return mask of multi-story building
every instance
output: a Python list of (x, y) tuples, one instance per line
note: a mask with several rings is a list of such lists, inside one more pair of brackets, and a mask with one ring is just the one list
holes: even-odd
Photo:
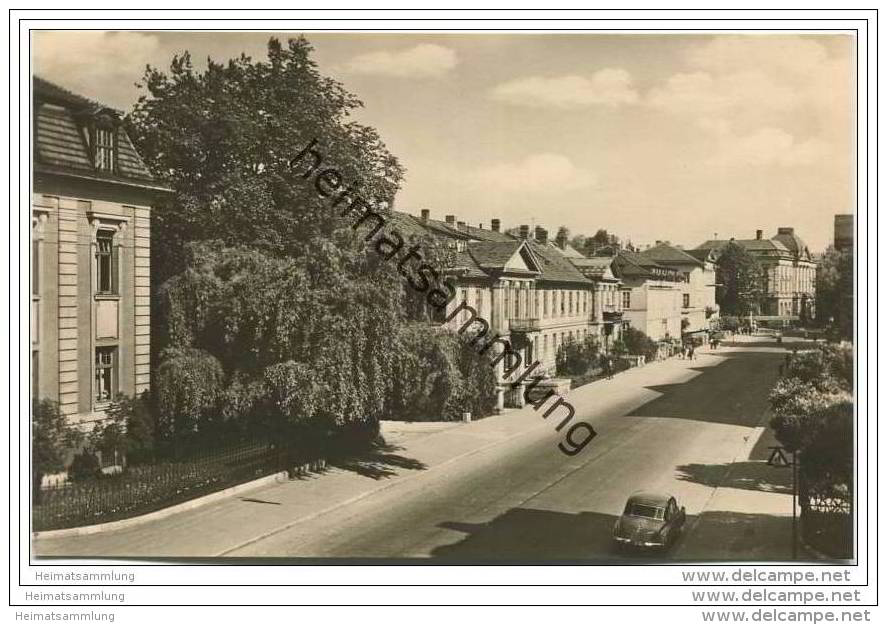
[(609, 257), (589, 257), (580, 256), (568, 258), (593, 284), (592, 296), (593, 300), (592, 314), (589, 321), (592, 333), (605, 352), (609, 352), (614, 342), (620, 338), (623, 319), (621, 287), (621, 282), (614, 274), (612, 268), (613, 259)]
[(815, 318), (815, 287), (816, 263), (804, 241), (795, 233), (793, 227), (779, 227), (776, 236), (764, 240), (762, 230), (757, 230), (754, 239), (709, 240), (698, 246), (696, 250), (710, 250), (717, 253), (731, 241), (745, 248), (758, 262), (764, 271), (764, 299), (759, 317), (784, 322)]
[[(493, 219), (489, 229), (470, 226), (449, 214), (444, 221), (431, 219), (428, 211), (424, 209), (419, 217), (400, 212), (393, 213), (390, 224), (407, 240), (413, 237), (429, 236), (447, 242), (455, 252), (455, 261), (449, 271), (456, 279), (456, 295), (441, 318), (450, 318), (448, 325), (457, 332), (475, 316), (487, 322), (486, 335), (507, 341), (522, 365), (513, 369), (510, 359), (501, 359), (496, 366), (500, 392), (500, 405), (520, 406), (524, 403), (522, 387), (512, 388), (512, 382), (520, 378), (526, 367), (539, 360), (533, 374), (555, 373), (557, 351), (567, 342), (584, 340), (599, 330), (593, 321), (595, 283), (588, 279), (548, 240), (546, 230), (538, 228), (531, 234), (529, 226), (520, 226), (515, 236), (502, 232), (499, 220)], [(476, 324), (463, 331), (472, 336), (481, 328)]]
[(612, 259), (613, 274), (621, 281), (620, 294), (623, 319), (632, 327), (643, 332), (655, 340), (680, 339), (684, 285), (684, 277), (677, 269), (663, 265), (640, 253), (621, 250)]
[(704, 336), (709, 327), (709, 320), (716, 315), (718, 307), (715, 301), (716, 273), (714, 255), (710, 250), (685, 251), (666, 242), (657, 242), (656, 245), (643, 251), (641, 254), (661, 265), (675, 269), (683, 278), (681, 300), (681, 313), (683, 334), (698, 334)]
[(163, 189), (155, 182), (128, 138), (117, 112), (39, 78), (33, 78), (34, 174), (32, 201), (31, 296), (32, 398), (57, 400), (70, 422), (87, 426), (104, 417), (104, 411), (118, 392), (134, 397), (150, 386), (150, 313), (149, 296), (151, 203)]

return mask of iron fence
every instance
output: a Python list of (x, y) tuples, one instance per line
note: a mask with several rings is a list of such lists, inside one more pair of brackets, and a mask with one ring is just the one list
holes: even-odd
[(76, 527), (117, 520), (147, 513), (285, 470), (295, 474), (325, 466), (325, 462), (314, 456), (265, 441), (242, 441), (192, 451), (177, 457), (157, 458), (151, 462), (126, 467), (119, 473), (75, 481), (68, 479), (41, 489), (39, 500), (33, 504), (33, 531), (40, 531)]

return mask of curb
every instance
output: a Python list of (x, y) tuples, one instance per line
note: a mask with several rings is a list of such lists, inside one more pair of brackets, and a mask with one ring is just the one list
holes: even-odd
[[(284, 470), (267, 476), (152, 512), (126, 519), (104, 523), (63, 529), (32, 532), (32, 540), (37, 541), (82, 536), (119, 530), (162, 519), (175, 514), (192, 510), (241, 493), (276, 483), (290, 482), (288, 471)], [(332, 506), (293, 521), (284, 527), (275, 529), (263, 535), (226, 550), (214, 557), (240, 548), (284, 530), (300, 522), (306, 521), (356, 501), (416, 476), (408, 475), (375, 489), (368, 491)], [(545, 422), (497, 441), (493, 441), (483, 446), (447, 460), (428, 469), (429, 471), (469, 456), (542, 427)], [(454, 428), (449, 428), (429, 434), (429, 438), (442, 434)]]
[(63, 529), (32, 532), (32, 539), (36, 541), (93, 534), (122, 529), (151, 521), (159, 520), (177, 513), (194, 509), (216, 501), (283, 480), (289, 481), (289, 472), (285, 470), (248, 482), (244, 483), (152, 512), (126, 519), (104, 523)]
[(228, 548), (209, 557), (221, 557), (287, 530), (295, 526), (359, 501), (408, 481), (426, 475), (438, 469), (489, 449), (545, 427), (547, 422), (543, 421), (538, 425), (513, 434), (500, 440), (490, 442), (475, 449), (453, 457), (429, 468), (423, 472), (405, 476), (332, 505), (328, 507), (298, 518), (278, 527)]

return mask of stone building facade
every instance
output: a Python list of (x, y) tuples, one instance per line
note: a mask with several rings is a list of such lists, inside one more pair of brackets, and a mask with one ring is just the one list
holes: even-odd
[(776, 235), (768, 239), (763, 238), (763, 230), (757, 230), (755, 239), (708, 240), (695, 249), (717, 252), (731, 241), (741, 245), (758, 261), (764, 272), (764, 298), (759, 317), (766, 319), (786, 322), (810, 320), (815, 318), (816, 263), (804, 241), (796, 234), (793, 227), (779, 227)]
[(33, 399), (55, 399), (71, 422), (87, 427), (104, 416), (108, 405), (119, 392), (133, 397), (150, 387), (150, 304), (149, 300), (151, 204), (164, 189), (155, 183), (122, 127), (119, 113), (39, 78), (33, 78), (34, 174), (31, 208), (32, 226), (31, 271), (31, 378)]

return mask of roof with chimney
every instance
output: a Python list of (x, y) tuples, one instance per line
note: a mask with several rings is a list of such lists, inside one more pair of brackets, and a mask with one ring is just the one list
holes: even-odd
[(731, 239), (727, 240), (717, 239), (712, 239), (701, 244), (695, 249), (702, 250), (720, 250), (731, 242), (736, 243), (751, 252), (762, 252), (774, 254), (791, 252), (782, 242), (768, 239)]
[(588, 285), (589, 281), (575, 265), (557, 249), (549, 245), (543, 245), (529, 238), (528, 243), (537, 256), (541, 257), (542, 279), (547, 281), (580, 284)]
[[(35, 75), (33, 82), (35, 133), (35, 170), (39, 173), (48, 173), (74, 176), (120, 183), (128, 183), (160, 189), (133, 145), (122, 124), (120, 112), (72, 92)], [(106, 171), (96, 166), (92, 145), (95, 127), (111, 130), (115, 141), (114, 150), (115, 154), (113, 171)]]
[(699, 259), (683, 250), (666, 243), (660, 243), (655, 246), (644, 250), (641, 254), (658, 263), (665, 265), (685, 265), (689, 264), (702, 266), (703, 262)]

